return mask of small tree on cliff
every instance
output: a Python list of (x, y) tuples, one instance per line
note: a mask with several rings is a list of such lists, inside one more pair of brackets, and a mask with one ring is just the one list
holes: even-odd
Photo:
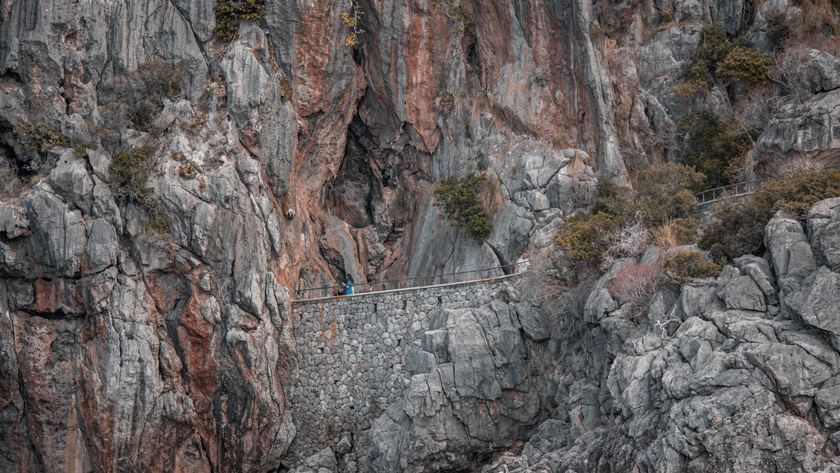
[(492, 230), (491, 221), (491, 213), (498, 204), (499, 191), (497, 186), (485, 176), (472, 173), (462, 178), (451, 177), (443, 179), (438, 185), (434, 193), (437, 205), (441, 206), (449, 219), (460, 229), (466, 232), (478, 242), (484, 242), (489, 236)]

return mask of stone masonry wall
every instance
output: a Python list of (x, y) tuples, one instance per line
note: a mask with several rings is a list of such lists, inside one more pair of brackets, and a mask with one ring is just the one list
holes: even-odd
[(298, 361), (291, 393), (293, 413), (297, 434), (290, 451), (291, 457), (300, 459), (327, 447), (336, 448), (342, 436), (351, 433), (356, 447), (366, 443), (366, 432), (372, 423), (388, 406), (401, 397), (409, 382), (411, 375), (422, 372), (437, 345), (432, 329), (436, 317), (442, 308), (453, 309), (468, 307), (471, 300), (485, 291), (495, 290), (502, 282), (496, 281), (412, 289), (376, 294), (361, 294), (352, 297), (294, 303), (292, 309)]

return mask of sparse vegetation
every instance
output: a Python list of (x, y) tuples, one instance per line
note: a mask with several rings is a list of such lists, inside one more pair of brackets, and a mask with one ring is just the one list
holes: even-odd
[(182, 153), (177, 152), (172, 154), (172, 159), (180, 163), (178, 169), (178, 173), (180, 177), (187, 180), (191, 180), (196, 178), (198, 174), (198, 170), (192, 162)]
[(150, 212), (149, 216), (148, 227), (151, 231), (157, 234), (162, 235), (168, 234), (171, 228), (171, 220), (168, 218), (163, 216), (156, 212)]
[(650, 300), (659, 288), (661, 277), (659, 270), (652, 266), (639, 263), (632, 263), (620, 268), (608, 285), (608, 290), (621, 304), (630, 303), (630, 314), (632, 318), (637, 320), (646, 313), (650, 305)]
[(673, 163), (667, 163), (649, 167), (638, 174), (636, 181), (636, 191), (606, 183), (599, 184), (599, 194), (592, 214), (571, 217), (556, 236), (556, 243), (564, 252), (565, 264), (572, 269), (568, 274), (574, 274), (568, 282), (575, 282), (589, 274), (599, 267), (606, 269), (617, 257), (638, 256), (650, 238), (648, 228), (660, 226), (672, 221), (673, 231), (681, 231), (681, 237), (688, 238), (689, 230), (696, 227), (693, 217), (697, 203), (693, 193), (703, 181), (703, 175), (686, 166)]
[(349, 29), (348, 33), (345, 37), (344, 44), (347, 47), (355, 47), (359, 45), (361, 36), (365, 31), (361, 25), (361, 21), (363, 14), (361, 7), (356, 0), (351, 0), (351, 5), (349, 10), (340, 13), (340, 19), (343, 25)]
[(180, 128), (190, 134), (193, 135), (197, 134), (202, 127), (207, 123), (207, 113), (205, 112), (197, 111), (190, 122), (181, 122), (179, 125)]
[(680, 75), (680, 83), (673, 89), (677, 95), (690, 96), (706, 92), (717, 80), (730, 81), (745, 81), (751, 85), (756, 85), (770, 80), (772, 60), (760, 51), (756, 49), (747, 47), (742, 40), (730, 41), (722, 27), (718, 25), (709, 25), (703, 28), (701, 44), (692, 52), (690, 61), (683, 69)]
[(682, 218), (669, 221), (652, 230), (652, 240), (661, 250), (666, 251), (678, 246), (692, 243), (697, 240), (699, 228), (697, 222), (694, 218)]
[(183, 75), (181, 68), (170, 64), (162, 60), (155, 60), (139, 65), (136, 70), (117, 78), (114, 86), (117, 99), (125, 105), (125, 116), (134, 128), (143, 131), (150, 131), (152, 123), (157, 117), (163, 107), (163, 99), (173, 100), (182, 93)]
[(664, 268), (664, 273), (666, 277), (672, 285), (679, 286), (690, 282), (698, 278), (716, 277), (721, 271), (721, 266), (705, 257), (701, 252), (695, 251), (677, 251), (666, 257)]
[(136, 147), (118, 151), (113, 158), (110, 169), (109, 181), (114, 195), (125, 203), (133, 203), (145, 209), (149, 217), (147, 225), (150, 230), (158, 234), (165, 234), (169, 232), (171, 225), (171, 220), (165, 216), (160, 202), (152, 196), (152, 189), (147, 186), (148, 180), (155, 166), (154, 151), (151, 147)]
[(439, 107), (445, 109), (451, 108), (455, 104), (455, 99), (453, 94), (449, 92), (445, 92), (437, 98), (437, 102)]
[(783, 10), (770, 15), (767, 19), (767, 38), (771, 46), (775, 50), (782, 50), (785, 42), (790, 34), (790, 26), (788, 22), (787, 15)]
[(78, 158), (82, 158), (86, 157), (88, 148), (88, 146), (84, 145), (78, 145), (74, 147), (74, 155)]
[(465, 31), (472, 27), (466, 11), (460, 0), (432, 0), (432, 4), (434, 7), (442, 9), (448, 18), (454, 22), (457, 28), (461, 31)]
[(716, 219), (706, 229), (700, 241), (700, 247), (709, 251), (713, 259), (720, 262), (727, 262), (744, 254), (759, 254), (763, 248), (764, 228), (777, 210), (785, 210), (795, 217), (801, 217), (814, 203), (826, 198), (840, 196), (840, 170), (824, 170), (798, 174), (787, 175), (764, 183), (754, 194), (719, 205), (715, 212)]
[(151, 189), (147, 187), (147, 181), (154, 167), (154, 152), (152, 148), (146, 147), (137, 147), (118, 151), (114, 156), (110, 168), (109, 180), (115, 196), (131, 202), (137, 203), (148, 207), (150, 203)]
[(23, 122), (14, 127), (14, 131), (22, 140), (25, 150), (41, 153), (45, 153), (56, 147), (67, 147), (69, 143), (67, 136), (62, 133), (59, 128), (52, 125), (42, 124), (32, 124)]
[(803, 65), (809, 60), (809, 49), (802, 47), (792, 47), (777, 55), (773, 74), (775, 82), (781, 85), (785, 93), (795, 99), (803, 100), (811, 95), (811, 86), (807, 70)]
[(446, 178), (439, 182), (434, 194), (437, 201), (437, 205), (441, 205), (449, 220), (476, 240), (482, 242), (488, 238), (492, 229), (491, 222), (493, 208), (487, 208), (489, 203), (498, 202), (498, 197), (494, 197), (493, 194), (499, 192), (498, 187), (491, 182), (486, 176), (477, 174), (470, 174), (460, 179), (453, 177)]
[(239, 26), (242, 21), (251, 22), (260, 22), (265, 16), (266, 8), (264, 0), (216, 0), (214, 10), (216, 18), (216, 24), (214, 30), (217, 37), (225, 42), (230, 42), (238, 38), (238, 34)]
[(607, 271), (619, 258), (637, 257), (643, 253), (647, 247), (651, 236), (650, 232), (645, 224), (641, 213), (637, 213), (636, 220), (625, 225), (618, 231), (614, 234), (601, 259), (601, 271)]
[(291, 82), (286, 78), (280, 79), (280, 95), (281, 99), (285, 102), (291, 102), (293, 97), (293, 90)]
[(753, 139), (759, 135), (759, 130), (745, 130), (741, 125), (730, 120), (723, 120), (712, 112), (701, 112), (687, 115), (678, 122), (677, 134), (683, 138), (679, 158), (682, 163), (691, 166), (706, 176), (705, 187), (714, 187), (721, 186), (726, 184), (725, 174), (730, 162), (746, 153), (753, 146)]

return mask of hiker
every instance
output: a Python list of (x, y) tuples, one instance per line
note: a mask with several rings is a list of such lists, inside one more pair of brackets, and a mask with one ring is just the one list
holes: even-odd
[(516, 264), (516, 273), (523, 273), (527, 271), (529, 265), (528, 254), (528, 250), (525, 250), (521, 256), (517, 259)]
[(296, 294), (298, 299), (302, 299), (304, 295), (305, 291), (305, 282), (302, 276), (303, 275), (301, 275), (296, 284)]
[(344, 290), (343, 294), (346, 295), (353, 295), (354, 291), (353, 289), (354, 283), (352, 276), (348, 274), (342, 284), (344, 286)]

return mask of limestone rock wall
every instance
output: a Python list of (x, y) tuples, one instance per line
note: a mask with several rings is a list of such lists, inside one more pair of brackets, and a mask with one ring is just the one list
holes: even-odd
[[(264, 19), (239, 24), (238, 37), (228, 42), (216, 37), (216, 0), (5, 0), (0, 3), (0, 352), (0, 471), (268, 471), (276, 468), (295, 434), (285, 394), (295, 357), (285, 291), (300, 277), (311, 287), (331, 284), (348, 272), (360, 283), (370, 279), (444, 273), (510, 263), (527, 247), (548, 245), (566, 216), (592, 203), (598, 177), (624, 182), (626, 173), (666, 157), (659, 139), (686, 112), (705, 107), (726, 112), (727, 98), (718, 90), (698, 102), (672, 93), (678, 72), (698, 43), (703, 23), (717, 22), (767, 50), (767, 18), (783, 8), (793, 19), (803, 11), (798, 2), (515, 0), (507, 3), (487, 0), (266, 0)], [(542, 380), (528, 375), (536, 386), (520, 389), (506, 355), (492, 354), (502, 394), (485, 390), (463, 402), (445, 365), (420, 375), (410, 392), (443, 388), (424, 394), (430, 407), (381, 419), (380, 443), (375, 458), (382, 469), (435, 464), (473, 465), (470, 455), (483, 455), (527, 434), (517, 426), (533, 423)], [(758, 157), (790, 153), (837, 157), (837, 59), (829, 50), (807, 54), (808, 97), (781, 110), (757, 142)], [(500, 199), (489, 240), (479, 244), (456, 231), (430, 197), (439, 178), (481, 172), (498, 179)], [(111, 166), (121, 151), (148, 147), (153, 158), (139, 190), (146, 203), (128, 201), (110, 181)], [(468, 317), (446, 319), (450, 353), (480, 327), (508, 327), (505, 317), (478, 302)], [(347, 47), (340, 12), (359, 7), (364, 31), (357, 47)], [(167, 66), (179, 70), (178, 87), (148, 109), (136, 106), (166, 80)], [(59, 133), (46, 143), (24, 136), (27, 124)], [(423, 445), (413, 458), (406, 457), (386, 439)], [(470, 426), (452, 434), (430, 431), (436, 422)], [(144, 89), (125, 89), (145, 73)], [(472, 329), (463, 328), (457, 320), (476, 320)], [(446, 461), (449, 445), (462, 454)], [(497, 422), (497, 406), (509, 422)]]
[[(840, 363), (840, 281), (836, 256), (840, 241), (840, 197), (820, 202), (810, 210), (806, 224), (779, 214), (765, 226), (766, 256), (742, 256), (715, 277), (683, 285), (677, 293), (662, 292), (655, 297), (645, 322), (637, 325), (626, 318), (627, 306), (618, 305), (604, 288), (613, 274), (605, 274), (574, 316), (588, 321), (575, 338), (566, 337), (558, 366), (571, 368), (556, 371), (558, 415), (542, 424), (518, 455), (506, 456), (481, 470), (486, 473), (671, 471), (748, 473), (757, 471), (836, 472), (840, 463), (840, 424), (838, 418)], [(583, 358), (588, 362), (574, 367)]]

